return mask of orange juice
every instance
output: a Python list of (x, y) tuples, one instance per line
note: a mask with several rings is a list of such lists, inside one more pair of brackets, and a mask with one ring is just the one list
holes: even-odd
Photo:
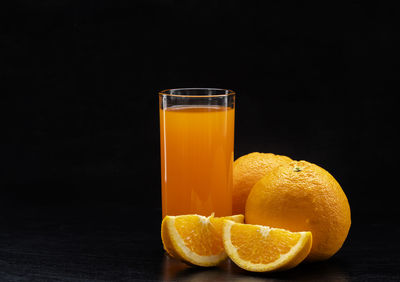
[(232, 175), (234, 136), (234, 109), (220, 106), (175, 106), (160, 110), (161, 161), (162, 175), (162, 210), (163, 218), (167, 215), (194, 214), (192, 213), (208, 216), (214, 212), (216, 216), (227, 216), (232, 214)]

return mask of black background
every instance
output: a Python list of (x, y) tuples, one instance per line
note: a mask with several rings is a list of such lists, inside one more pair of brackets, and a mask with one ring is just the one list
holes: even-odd
[[(398, 110), (398, 46), (399, 30), (395, 24), (396, 8), (375, 3), (371, 5), (354, 1), (341, 5), (289, 2), (278, 4), (254, 1), (36, 1), (18, 0), (1, 6), (1, 86), (2, 138), (0, 150), (1, 180), (0, 204), (4, 210), (4, 220), (16, 223), (27, 208), (34, 216), (27, 222), (41, 222), (41, 214), (63, 214), (67, 219), (75, 210), (80, 217), (96, 219), (106, 210), (126, 208), (123, 217), (132, 218), (139, 211), (143, 214), (141, 224), (158, 231), (161, 207), (158, 107), (157, 92), (164, 89), (183, 87), (215, 87), (232, 89), (237, 92), (235, 147), (235, 157), (255, 151), (283, 154), (297, 160), (305, 160), (318, 164), (333, 174), (348, 196), (352, 212), (353, 228), (370, 218), (394, 220), (399, 213), (396, 189), (398, 141), (394, 139), (399, 127), (395, 120)], [(55, 216), (47, 221), (58, 224), (62, 217)], [(121, 215), (117, 213), (108, 220), (113, 221)]]

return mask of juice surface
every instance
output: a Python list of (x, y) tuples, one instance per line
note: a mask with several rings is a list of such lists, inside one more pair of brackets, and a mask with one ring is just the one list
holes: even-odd
[(209, 106), (178, 106), (160, 110), (161, 161), (162, 175), (162, 216), (171, 215), (189, 214), (193, 213), (208, 216), (214, 211), (215, 216), (227, 216), (232, 214), (232, 175), (234, 136), (234, 109), (225, 107)]

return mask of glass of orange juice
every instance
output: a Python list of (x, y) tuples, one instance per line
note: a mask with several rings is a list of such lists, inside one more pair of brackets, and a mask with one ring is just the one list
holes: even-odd
[(213, 213), (217, 216), (227, 216), (232, 214), (232, 170), (234, 154), (234, 128), (235, 94), (232, 90), (209, 88), (181, 88), (161, 91), (159, 94), (162, 188), (162, 212), (163, 218), (167, 215), (198, 214), (208, 216)]

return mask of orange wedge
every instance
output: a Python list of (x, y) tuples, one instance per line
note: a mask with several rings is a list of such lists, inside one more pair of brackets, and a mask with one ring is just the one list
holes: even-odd
[(310, 251), (312, 243), (312, 237), (311, 232), (291, 232), (283, 229), (271, 228), (266, 226), (245, 224), (236, 223), (229, 220), (225, 220), (223, 231), (223, 241), (226, 253), (235, 264), (246, 270), (256, 272), (266, 272), (293, 268), (306, 258)]
[(168, 254), (173, 257), (192, 264), (200, 266), (214, 266), (227, 258), (222, 240), (222, 232), (224, 221), (228, 219), (231, 222), (243, 222), (244, 215), (237, 215), (226, 217), (215, 217), (212, 215), (208, 217), (197, 215), (182, 215), (180, 216), (167, 216), (162, 220), (161, 234), (163, 245)]

